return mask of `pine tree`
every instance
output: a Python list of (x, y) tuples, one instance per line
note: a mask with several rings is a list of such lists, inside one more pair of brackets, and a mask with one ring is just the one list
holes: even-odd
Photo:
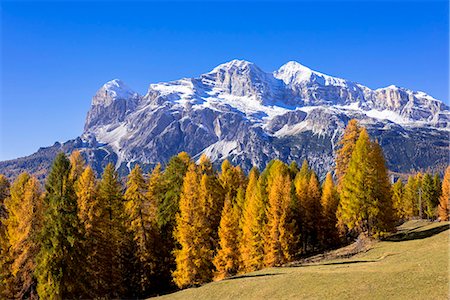
[(129, 264), (130, 255), (127, 251), (131, 253), (133, 249), (130, 250), (131, 239), (126, 232), (125, 225), (125, 216), (122, 193), (122, 189), (117, 172), (116, 172), (113, 164), (109, 163), (105, 168), (98, 186), (97, 198), (99, 202), (99, 206), (101, 218), (102, 238), (107, 238), (108, 245), (102, 249), (102, 255), (105, 260), (105, 269), (101, 270), (104, 284), (104, 288), (107, 292), (104, 296), (109, 298), (130, 297), (134, 291), (127, 291), (134, 288), (130, 282), (131, 278)]
[(237, 204), (233, 205), (229, 192), (226, 197), (224, 207), (222, 213), (218, 234), (219, 238), (219, 249), (213, 261), (215, 267), (217, 271), (215, 277), (215, 279), (219, 280), (236, 274), (239, 267), (239, 252), (238, 246), (239, 226), (238, 211)]
[(427, 173), (423, 176), (422, 181), (422, 200), (424, 204), (424, 211), (425, 215), (428, 219), (432, 219), (435, 217), (436, 213), (437, 204), (434, 198), (436, 194), (432, 176), (428, 173)]
[(179, 202), (184, 178), (191, 160), (187, 153), (183, 152), (171, 158), (165, 169), (160, 182), (162, 187), (161, 198), (157, 205), (157, 221), (161, 238), (164, 242), (160, 247), (161, 256), (160, 281), (160, 286), (162, 291), (169, 291), (176, 288), (172, 279), (172, 273), (176, 266), (175, 258), (173, 254), (176, 242), (173, 234), (176, 224), (176, 215), (179, 210)]
[(339, 202), (339, 195), (334, 184), (331, 172), (328, 172), (325, 180), (323, 184), (322, 191), (321, 204), (323, 213), (322, 228), (321, 227), (322, 235), (322, 243), (327, 247), (336, 246), (339, 241), (339, 236), (336, 228), (337, 222), (336, 213)]
[(37, 283), (34, 274), (36, 265), (35, 260), (36, 255), (39, 250), (39, 245), (37, 239), (42, 223), (42, 201), (40, 187), (39, 183), (36, 178), (32, 177), (23, 172), (11, 187), (11, 197), (5, 201), (5, 207), (9, 217), (5, 221), (6, 229), (9, 237), (10, 253), (12, 259), (11, 270), (14, 277), (14, 284), (16, 289), (15, 298), (22, 299), (37, 299), (36, 287)]
[(361, 131), (357, 121), (355, 119), (351, 119), (348, 123), (346, 127), (343, 135), (338, 145), (339, 148), (336, 153), (336, 173), (335, 171), (337, 181), (339, 187), (341, 183), (349, 165), (350, 160)]
[(342, 183), (340, 204), (338, 208), (338, 217), (345, 226), (356, 233), (365, 232), (370, 235), (378, 235), (392, 229), (394, 223), (389, 180), (381, 148), (376, 142), (371, 143), (367, 132), (364, 128), (360, 134), (350, 161), (350, 163)]
[(268, 196), (269, 204), (267, 211), (267, 225), (265, 233), (265, 247), (264, 245), (265, 253), (264, 262), (266, 266), (278, 266), (290, 260), (293, 254), (294, 250), (295, 241), (293, 224), (290, 223), (290, 219), (292, 200), (291, 183), (289, 175), (284, 175), (279, 168), (278, 170), (274, 170), (273, 177)]
[(263, 265), (264, 249), (263, 235), (265, 223), (265, 206), (262, 197), (258, 169), (254, 168), (250, 170), (248, 184), (246, 189), (244, 207), (241, 218), (242, 235), (239, 247), (241, 258), (241, 264), (240, 268), (243, 273), (257, 270), (262, 268)]
[(79, 252), (81, 239), (80, 232), (80, 226), (77, 215), (77, 202), (72, 182), (69, 177), (71, 167), (69, 161), (63, 153), (59, 153), (56, 157), (46, 182), (46, 209), (44, 215), (43, 227), (40, 238), (41, 243), (39, 252), (37, 256), (36, 275), (38, 283), (37, 291), (41, 299), (75, 298), (85, 294), (84, 285), (84, 272), (79, 271), (83, 262), (81, 261)]
[(176, 269), (173, 273), (174, 283), (181, 288), (204, 283), (210, 281), (212, 274), (211, 270), (213, 253), (210, 247), (210, 236), (208, 220), (202, 199), (202, 195), (207, 193), (201, 185), (199, 176), (196, 165), (191, 163), (185, 176), (179, 206), (179, 212), (176, 219), (176, 226), (174, 235), (180, 247), (174, 251), (176, 264)]
[(445, 172), (444, 178), (442, 184), (442, 191), (441, 195), (439, 199), (439, 217), (440, 221), (449, 221), (450, 211), (450, 166), (448, 166)]

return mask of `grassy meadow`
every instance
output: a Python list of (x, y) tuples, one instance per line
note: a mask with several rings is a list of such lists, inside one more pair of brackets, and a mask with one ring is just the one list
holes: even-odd
[(323, 259), (313, 263), (305, 263), (292, 267), (270, 268), (216, 282), (209, 283), (197, 288), (191, 288), (175, 293), (159, 297), (159, 299), (319, 299), (449, 299), (449, 223), (432, 223), (424, 221), (409, 221), (398, 228), (398, 232), (386, 240), (371, 244), (368, 250), (359, 253), (348, 258), (339, 258)]

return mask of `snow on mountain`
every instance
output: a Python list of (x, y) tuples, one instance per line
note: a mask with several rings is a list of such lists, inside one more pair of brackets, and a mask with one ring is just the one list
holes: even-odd
[[(305, 157), (322, 175), (332, 167), (336, 144), (349, 120), (355, 118), (368, 129), (371, 135), (379, 140), (384, 150), (391, 170), (398, 172), (408, 172), (413, 169), (434, 168), (441, 171), (447, 163), (447, 154), (449, 145), (450, 117), (449, 108), (442, 102), (424, 93), (393, 86), (373, 90), (358, 83), (320, 73), (293, 61), (286, 63), (274, 72), (265, 72), (253, 63), (242, 60), (233, 60), (216, 67), (209, 72), (198, 77), (150, 84), (147, 93), (142, 96), (117, 79), (108, 82), (97, 91), (92, 100), (92, 105), (87, 115), (84, 132), (80, 138), (57, 146), (66, 151), (76, 148), (83, 151), (87, 159), (100, 170), (109, 162), (113, 162), (121, 172), (127, 173), (132, 164), (137, 163), (150, 167), (158, 162), (166, 162), (173, 155), (185, 150), (196, 159), (204, 153), (217, 163), (226, 158), (248, 169), (254, 165), (263, 168), (268, 161), (273, 158), (301, 162)], [(12, 161), (7, 168), (20, 170), (18, 162)]]
[[(117, 165), (132, 161), (150, 163), (158, 160), (162, 150), (172, 154), (187, 149), (195, 156), (205, 153), (214, 161), (233, 156), (237, 159), (254, 160), (245, 148), (246, 134), (254, 134), (265, 143), (273, 144), (274, 139), (285, 139), (309, 132), (321, 138), (328, 136), (333, 147), (348, 118), (356, 118), (366, 125), (386, 128), (385, 123), (392, 123), (404, 128), (421, 126), (430, 127), (436, 130), (449, 130), (449, 109), (440, 101), (422, 92), (416, 92), (394, 86), (374, 90), (354, 82), (320, 73), (293, 61), (287, 63), (272, 73), (265, 72), (253, 63), (242, 60), (233, 60), (216, 67), (211, 71), (196, 78), (186, 78), (174, 81), (151, 84), (146, 96), (139, 96), (119, 80), (110, 81), (98, 91), (93, 100), (93, 106), (88, 115), (84, 136), (94, 136), (98, 142), (109, 145), (118, 157)], [(168, 142), (178, 150), (170, 149), (159, 144)], [(111, 98), (116, 106), (109, 112), (109, 107), (113, 106)], [(95, 109), (100, 106), (101, 112)]]

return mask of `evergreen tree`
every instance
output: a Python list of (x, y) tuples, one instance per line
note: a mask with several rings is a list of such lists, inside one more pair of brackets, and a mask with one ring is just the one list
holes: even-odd
[(331, 172), (328, 172), (325, 180), (323, 184), (322, 191), (321, 204), (323, 213), (322, 228), (321, 227), (322, 235), (322, 242), (324, 246), (329, 247), (337, 245), (339, 241), (339, 236), (336, 228), (337, 222), (336, 213), (339, 202), (339, 195), (334, 184)]
[(36, 178), (32, 177), (23, 172), (11, 187), (11, 197), (5, 201), (5, 207), (9, 217), (5, 221), (6, 228), (9, 240), (10, 249), (9, 249), (12, 261), (11, 270), (14, 277), (15, 292), (15, 298), (22, 299), (37, 299), (36, 287), (37, 283), (34, 275), (35, 267), (35, 258), (39, 248), (37, 241), (38, 234), (41, 228), (42, 222), (42, 201), (40, 187), (39, 183)]
[(85, 295), (84, 284), (84, 272), (79, 271), (83, 263), (80, 259), (80, 255), (79, 251), (81, 238), (80, 233), (80, 226), (77, 214), (77, 202), (72, 182), (69, 177), (70, 173), (70, 162), (63, 153), (59, 153), (56, 157), (46, 182), (46, 209), (44, 214), (43, 227), (40, 237), (41, 244), (39, 252), (37, 256), (36, 275), (38, 283), (37, 289), (40, 299), (50, 299), (73, 298)]
[(176, 226), (174, 235), (180, 247), (174, 251), (176, 264), (176, 269), (173, 273), (174, 283), (181, 288), (194, 285), (198, 285), (210, 281), (212, 274), (212, 259), (213, 253), (210, 246), (210, 236), (208, 220), (205, 210), (205, 204), (202, 200), (203, 195), (207, 194), (204, 184), (201, 184), (196, 165), (191, 163), (185, 176), (179, 204), (179, 212), (176, 219)]
[(236, 274), (239, 267), (239, 252), (238, 246), (239, 226), (238, 211), (237, 204), (233, 205), (229, 192), (226, 197), (224, 207), (222, 213), (218, 234), (219, 238), (219, 249), (213, 261), (215, 267), (217, 271), (215, 277), (215, 278), (219, 280)]
[[(101, 256), (104, 257), (104, 263), (105, 269), (101, 271), (102, 282), (104, 282), (105, 297), (109, 298), (130, 297), (134, 291), (128, 291), (134, 288), (130, 281), (132, 276), (128, 273), (135, 271), (130, 268), (129, 260), (135, 257), (127, 252), (132, 252), (133, 249), (130, 250), (131, 240), (125, 229), (125, 216), (122, 193), (122, 189), (117, 172), (116, 172), (113, 164), (109, 163), (105, 168), (98, 186), (97, 199), (99, 203), (98, 205), (101, 225), (101, 235), (102, 243), (98, 245), (102, 248)], [(107, 246), (101, 246), (106, 238)]]
[(425, 216), (429, 219), (433, 219), (435, 217), (436, 213), (437, 204), (435, 198), (434, 198), (436, 194), (432, 176), (428, 173), (427, 173), (423, 176), (422, 181), (422, 200), (424, 204), (424, 212)]
[(257, 270), (263, 267), (264, 248), (263, 235), (265, 223), (265, 206), (262, 198), (259, 177), (259, 173), (256, 168), (252, 168), (249, 174), (249, 181), (246, 189), (244, 207), (241, 218), (242, 235), (239, 248), (241, 257), (241, 270), (243, 273)]
[(450, 167), (449, 165), (446, 169), (444, 177), (442, 184), (442, 191), (441, 195), (439, 199), (439, 217), (440, 221), (449, 221), (450, 211)]
[(186, 152), (183, 152), (171, 158), (165, 169), (160, 182), (162, 187), (161, 196), (157, 204), (157, 221), (161, 238), (165, 242), (160, 245), (161, 258), (160, 259), (161, 264), (160, 271), (160, 286), (162, 291), (168, 291), (176, 288), (172, 279), (172, 272), (176, 267), (175, 258), (173, 254), (176, 243), (173, 233), (176, 225), (176, 215), (179, 210), (179, 202), (184, 178), (191, 160)]
[(340, 204), (338, 208), (338, 217), (345, 226), (356, 233), (366, 232), (370, 235), (376, 235), (391, 230), (394, 223), (389, 180), (381, 148), (376, 142), (371, 143), (367, 132), (364, 128), (361, 132), (352, 155), (349, 166), (342, 182), (341, 197)]
[(337, 181), (339, 187), (341, 183), (349, 165), (350, 160), (361, 131), (357, 121), (355, 119), (351, 119), (348, 123), (346, 127), (343, 135), (338, 145), (339, 148), (336, 153), (336, 173), (335, 171)]
[(295, 242), (293, 223), (290, 222), (292, 200), (291, 183), (289, 175), (284, 175), (279, 168), (273, 171), (273, 177), (269, 192), (269, 205), (267, 209), (267, 225), (265, 233), (265, 243), (264, 250), (265, 254), (264, 261), (266, 266), (278, 266), (290, 260), (293, 254)]

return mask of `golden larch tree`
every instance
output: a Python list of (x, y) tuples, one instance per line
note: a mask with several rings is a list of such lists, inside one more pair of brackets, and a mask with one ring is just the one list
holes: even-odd
[(219, 280), (236, 274), (239, 267), (239, 244), (238, 240), (239, 234), (239, 227), (238, 208), (236, 204), (234, 205), (229, 193), (226, 196), (221, 218), (220, 225), (218, 232), (219, 240), (219, 249), (213, 261), (215, 267), (217, 271), (215, 275), (215, 279)]
[(185, 176), (182, 189), (179, 205), (179, 212), (176, 218), (176, 225), (174, 235), (179, 247), (174, 251), (176, 264), (176, 269), (173, 273), (173, 278), (176, 285), (180, 288), (197, 285), (210, 281), (212, 277), (212, 260), (213, 252), (210, 246), (210, 236), (208, 220), (205, 211), (204, 203), (200, 197), (208, 192), (202, 191), (199, 175), (195, 164), (191, 163)]
[(449, 165), (446, 169), (443, 181), (442, 182), (442, 190), (441, 195), (439, 199), (439, 217), (440, 221), (448, 221), (449, 219), (450, 211), (450, 207), (449, 203), (450, 199), (450, 167)]
[(252, 168), (249, 174), (249, 179), (245, 194), (245, 200), (240, 222), (242, 230), (242, 235), (239, 248), (240, 249), (241, 261), (240, 268), (243, 273), (257, 270), (263, 267), (264, 248), (263, 235), (265, 223), (265, 208), (261, 193), (261, 188), (259, 178), (259, 173), (256, 168)]

